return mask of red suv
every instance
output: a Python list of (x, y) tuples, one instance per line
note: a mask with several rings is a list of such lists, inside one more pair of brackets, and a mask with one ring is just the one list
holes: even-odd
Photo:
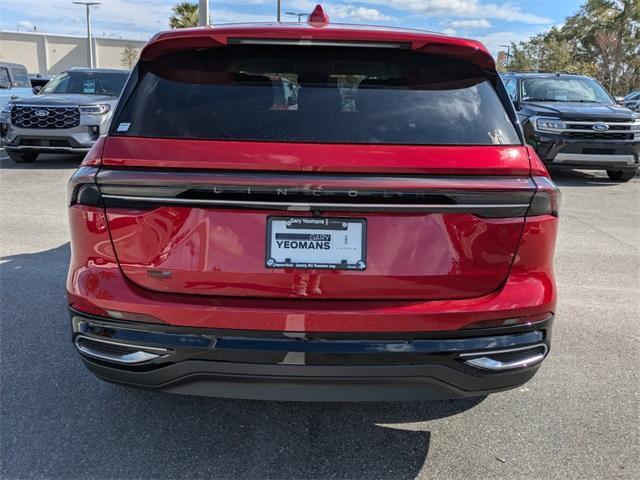
[(98, 141), (68, 184), (72, 255), (67, 285), (74, 344), (87, 367), (100, 378), (123, 385), (190, 394), (240, 398), (290, 400), (391, 400), (478, 396), (515, 387), (532, 378), (548, 352), (556, 299), (552, 262), (557, 229), (558, 191), (535, 152), (525, 144), (514, 110), (488, 51), (475, 41), (400, 29), (330, 25), (322, 19), (305, 24), (237, 25), (176, 30), (156, 35), (145, 47), (119, 101), (108, 135)]

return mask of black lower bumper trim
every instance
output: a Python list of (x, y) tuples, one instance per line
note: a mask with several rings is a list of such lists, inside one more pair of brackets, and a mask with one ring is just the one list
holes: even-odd
[(132, 387), (158, 390), (171, 393), (228, 398), (287, 401), (376, 401), (429, 400), (481, 396), (510, 389), (525, 383), (536, 373), (538, 366), (500, 375), (479, 377), (443, 365), (352, 367), (336, 367), (240, 364), (189, 360), (145, 372), (134, 372), (111, 367), (83, 359), (89, 370), (102, 379), (114, 383)]
[[(381, 337), (363, 333), (336, 337), (331, 334), (314, 334), (310, 337), (303, 333), (223, 331), (145, 324), (94, 317), (71, 311), (74, 341), (81, 339), (83, 348), (78, 349), (87, 367), (100, 378), (123, 385), (185, 394), (248, 399), (322, 401), (418, 400), (479, 396), (516, 387), (526, 382), (535, 374), (549, 346), (552, 318), (530, 325), (432, 333), (405, 333)], [(502, 366), (512, 361), (523, 359), (518, 368), (495, 371), (475, 367), (468, 359), (485, 359), (484, 364)], [(536, 362), (527, 363), (527, 355), (538, 354)], [(118, 363), (118, 355), (123, 355), (123, 361)]]
[(87, 153), (90, 149), (90, 147), (59, 147), (37, 146), (26, 146), (14, 147), (4, 146), (5, 150), (20, 153), (20, 152), (31, 153), (50, 153), (54, 154), (59, 153), (72, 153), (83, 154)]

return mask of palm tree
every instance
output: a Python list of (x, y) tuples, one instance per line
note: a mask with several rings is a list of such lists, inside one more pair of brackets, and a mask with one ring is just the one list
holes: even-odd
[(185, 1), (172, 7), (173, 14), (171, 15), (169, 23), (171, 28), (184, 28), (198, 26), (198, 4)]

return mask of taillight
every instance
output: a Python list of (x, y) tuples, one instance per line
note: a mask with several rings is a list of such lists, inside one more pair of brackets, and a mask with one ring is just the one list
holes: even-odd
[(102, 201), (100, 191), (94, 180), (99, 168), (87, 166), (81, 166), (69, 180), (67, 188), (69, 206), (77, 205), (102, 206)]
[(529, 157), (531, 170), (530, 175), (534, 177), (539, 176), (549, 177), (549, 173), (543, 161), (540, 159), (535, 150), (531, 145), (526, 145)]
[(102, 208), (102, 201), (100, 191), (96, 183), (95, 178), (101, 165), (102, 155), (106, 137), (99, 137), (87, 154), (85, 156), (79, 168), (69, 180), (67, 188), (69, 206), (78, 205), (98, 206)]
[(532, 178), (536, 185), (536, 189), (529, 208), (527, 212), (527, 216), (548, 215), (558, 216), (560, 197), (560, 191), (556, 184), (552, 180), (547, 177), (537, 176)]
[(103, 136), (98, 138), (92, 147), (87, 153), (82, 161), (81, 166), (97, 166), (101, 165), (102, 155), (106, 137)]

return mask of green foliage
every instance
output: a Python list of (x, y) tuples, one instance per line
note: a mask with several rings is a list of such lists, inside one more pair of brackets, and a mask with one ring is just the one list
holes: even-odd
[(194, 27), (198, 25), (198, 4), (185, 1), (177, 4), (172, 9), (172, 14), (169, 20), (170, 29), (181, 28)]
[(527, 70), (564, 71), (583, 74), (595, 77), (614, 95), (621, 95), (640, 87), (640, 0), (587, 0), (577, 13), (567, 18), (564, 24), (560, 28), (555, 27), (545, 33), (511, 46), (512, 55), (508, 66), (508, 70)]

